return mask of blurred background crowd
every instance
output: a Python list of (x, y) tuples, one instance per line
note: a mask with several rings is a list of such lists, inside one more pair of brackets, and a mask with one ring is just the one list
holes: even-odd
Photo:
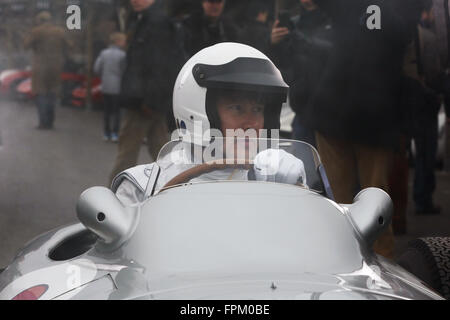
[[(382, 188), (389, 192), (395, 203), (393, 230), (397, 235), (407, 233), (406, 213), (409, 195), (414, 201), (414, 212), (419, 215), (439, 215), (443, 209), (432, 200), (436, 187), (435, 168), (445, 166), (447, 106), (450, 110), (449, 91), (449, 31), (448, 0), (254, 0), (250, 1), (216, 0), (0, 0), (0, 92), (5, 96), (33, 101), (38, 111), (37, 129), (50, 130), (59, 124), (54, 110), (60, 106), (101, 110), (104, 114), (97, 138), (118, 143), (116, 158), (110, 160), (109, 182), (118, 173), (137, 164), (143, 140), (147, 145), (149, 155), (153, 160), (175, 126), (171, 108), (171, 95), (175, 78), (182, 65), (194, 54), (203, 48), (221, 42), (240, 42), (253, 46), (269, 56), (280, 69), (286, 82), (290, 85), (289, 104), (283, 109), (281, 123), (284, 136), (308, 142), (318, 148), (338, 202), (349, 203), (360, 188), (373, 186)], [(67, 7), (72, 4), (80, 6), (82, 15), (81, 30), (67, 30)], [(381, 7), (381, 30), (369, 30), (365, 22), (372, 15), (365, 10), (372, 4)], [(392, 229), (380, 244), (380, 252), (392, 257)], [(410, 165), (415, 165), (412, 194), (407, 194)]]

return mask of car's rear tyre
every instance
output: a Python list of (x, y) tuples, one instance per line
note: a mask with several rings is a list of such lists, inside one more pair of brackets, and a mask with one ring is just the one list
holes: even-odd
[(429, 238), (422, 238), (411, 241), (404, 253), (398, 260), (398, 264), (419, 278), (440, 294), (446, 299), (450, 299), (450, 237), (431, 237)]

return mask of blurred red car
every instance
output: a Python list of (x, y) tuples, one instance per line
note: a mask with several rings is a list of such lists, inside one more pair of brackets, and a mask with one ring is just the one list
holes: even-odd
[[(0, 92), (16, 99), (31, 99), (35, 96), (32, 92), (32, 88), (31, 71), (17, 70), (6, 70), (0, 74), (0, 81), (1, 83)], [(81, 107), (85, 105), (87, 90), (86, 77), (82, 74), (68, 72), (64, 72), (61, 74), (62, 86), (62, 103), (65, 105), (69, 105), (77, 107)], [(100, 78), (94, 78), (92, 81), (92, 100), (94, 105), (100, 105), (102, 101), (101, 84)]]
[(17, 95), (16, 96), (17, 98), (26, 99), (31, 99), (35, 96), (34, 95), (32, 92), (32, 84), (31, 77), (24, 80), (17, 85), (16, 90), (15, 90)]
[(27, 79), (31, 77), (31, 70), (8, 69), (1, 72), (0, 75), (0, 94), (8, 96), (15, 95), (17, 87), (20, 83)]
[[(87, 94), (87, 82), (83, 80), (83, 83), (72, 91), (72, 96), (71, 105), (81, 107), (85, 106), (86, 102)], [(91, 92), (92, 105), (100, 107), (103, 100), (103, 96), (101, 90), (101, 79), (97, 77), (92, 79)]]

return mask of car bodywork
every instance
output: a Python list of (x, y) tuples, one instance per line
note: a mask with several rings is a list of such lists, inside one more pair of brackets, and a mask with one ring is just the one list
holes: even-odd
[[(0, 73), (0, 93), (4, 95), (8, 95), (18, 99), (33, 99), (34, 95), (32, 89), (31, 70), (19, 70), (13, 69), (11, 70), (6, 70)], [(61, 74), (62, 92), (63, 103), (69, 105), (76, 107), (84, 107), (87, 95), (87, 91), (86, 76), (78, 73), (70, 72), (64, 72)], [(102, 104), (101, 80), (97, 77), (92, 79), (91, 97), (94, 104), (98, 105)]]
[[(380, 189), (370, 188), (361, 191), (355, 198), (353, 204), (337, 204), (327, 190), (326, 178), (317, 153), (309, 144), (292, 141), (278, 143), (285, 150), (301, 150), (308, 184), (288, 184), (259, 181), (241, 181), (237, 180), (188, 182), (175, 185), (165, 184), (163, 188), (155, 189), (146, 200), (132, 205), (125, 205), (109, 188), (93, 187), (82, 193), (77, 204), (77, 212), (80, 223), (51, 231), (32, 241), (19, 252), (13, 261), (0, 275), (0, 299), (377, 299), (442, 299), (422, 282), (394, 263), (372, 252), (373, 243), (391, 222), (393, 206), (389, 195)], [(177, 162), (181, 159), (176, 151), (180, 143), (172, 142), (163, 147), (157, 162), (162, 167), (168, 155)]]
[[(350, 207), (341, 206), (311, 191), (292, 186), (281, 186), (277, 184), (252, 182), (252, 189), (245, 182), (214, 182), (168, 189), (139, 206), (127, 209), (125, 214), (133, 218), (130, 239), (116, 248), (98, 242), (82, 255), (61, 261), (51, 259), (52, 253), (64, 240), (87, 231), (81, 223), (49, 232), (32, 242), (20, 252), (13, 262), (0, 276), (0, 299), (12, 299), (24, 290), (43, 283), (49, 287), (40, 299), (313, 299), (439, 299), (440, 297), (418, 280), (400, 267), (368, 250), (349, 213)], [(198, 200), (203, 200), (202, 209), (198, 209)], [(180, 200), (187, 204), (179, 211)]]
[[(72, 106), (80, 107), (84, 107), (86, 105), (87, 95), (88, 90), (87, 89), (87, 85), (86, 81), (84, 81), (72, 91), (72, 98), (70, 102)], [(94, 105), (100, 106), (103, 101), (103, 95), (101, 89), (101, 79), (97, 77), (92, 79), (91, 90), (91, 98)]]
[(10, 70), (5, 70), (0, 73), (0, 93), (4, 95), (8, 95), (13, 94), (13, 90), (16, 90), (16, 87), (19, 83), (28, 78), (31, 77), (31, 70), (24, 70), (8, 69)]

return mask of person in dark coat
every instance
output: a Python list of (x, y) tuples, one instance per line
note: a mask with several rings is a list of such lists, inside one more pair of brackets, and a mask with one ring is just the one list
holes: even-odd
[(433, 203), (432, 196), (436, 186), (435, 177), (435, 172), (438, 137), (438, 114), (441, 104), (439, 94), (441, 90), (441, 76), (444, 72), (440, 59), (436, 34), (432, 30), (434, 19), (432, 8), (433, 4), (432, 0), (426, 0), (420, 23), (417, 27), (417, 31), (412, 46), (412, 58), (409, 62), (409, 68), (407, 68), (407, 77), (415, 82), (416, 86), (412, 88), (409, 93), (410, 97), (415, 98), (409, 106), (412, 113), (412, 135), (416, 146), (415, 169), (413, 195), (415, 205), (416, 213), (421, 214), (436, 214), (440, 212), (440, 208)]
[[(270, 52), (274, 60), (281, 69), (284, 77), (290, 86), (290, 105), (296, 115), (292, 125), (293, 129), (293, 139), (304, 141), (309, 143), (315, 146), (314, 130), (307, 125), (304, 121), (303, 113), (305, 108), (313, 94), (317, 89), (329, 55), (332, 50), (332, 44), (331, 40), (332, 32), (332, 26), (329, 18), (316, 4), (313, 0), (300, 0), (301, 10), (299, 15), (290, 18), (288, 22), (284, 21), (276, 21), (273, 29), (272, 44)], [(277, 40), (277, 32), (284, 32), (284, 36)], [(282, 19), (283, 12), (278, 19)]]
[(126, 66), (121, 83), (121, 106), (127, 109), (123, 119), (119, 135), (118, 152), (110, 178), (110, 182), (119, 172), (136, 165), (142, 141), (147, 138), (148, 150), (151, 156), (155, 160), (161, 147), (168, 141), (169, 137), (168, 133), (167, 116), (170, 112), (173, 83), (175, 81), (178, 64), (182, 62), (177, 55), (179, 51), (175, 42), (174, 29), (170, 21), (164, 14), (160, 1), (152, 0), (130, 0), (133, 10), (128, 23), (128, 42), (126, 62)]
[(254, 1), (247, 7), (247, 20), (240, 32), (240, 42), (251, 46), (266, 54), (268, 53), (270, 45), (270, 37), (271, 29), (268, 22), (269, 10), (266, 4), (258, 1)]
[(223, 15), (225, 0), (201, 0), (201, 4), (202, 8), (194, 13), (184, 20), (185, 38), (185, 50), (189, 58), (202, 49), (221, 42), (238, 42), (239, 32), (233, 21), (230, 20)]
[[(404, 0), (380, 1), (352, 0), (346, 1), (316, 0), (317, 4), (332, 18), (334, 31), (333, 41), (334, 47), (327, 64), (325, 73), (321, 80), (320, 88), (309, 105), (307, 115), (312, 127), (321, 134), (373, 146), (392, 146), (393, 137), (398, 135), (399, 126), (402, 116), (399, 109), (400, 86), (404, 53), (411, 39), (420, 14), (420, 0)], [(369, 16), (366, 12), (370, 5), (379, 5), (382, 17), (380, 30), (370, 30), (365, 23)]]
[[(305, 119), (316, 131), (317, 145), (337, 200), (346, 203), (352, 202), (354, 196), (361, 188), (378, 187), (389, 193), (389, 179), (394, 153), (401, 138), (406, 111), (401, 108), (402, 70), (406, 48), (411, 41), (424, 4), (419, 0), (368, 1), (364, 0), (317, 0), (318, 5), (329, 15), (333, 22), (334, 32), (334, 49), (328, 61), (324, 75), (320, 82), (320, 88), (311, 100), (305, 113)], [(391, 225), (389, 230), (376, 241), (375, 250), (386, 257), (393, 257), (394, 242)], [(374, 13), (368, 13), (368, 8), (374, 5), (379, 8), (380, 20), (380, 29), (372, 29), (368, 27), (368, 20)]]
[[(405, 51), (412, 38), (413, 31), (419, 19), (422, 4), (420, 0), (315, 0), (316, 4), (331, 20), (333, 26), (332, 51), (328, 58), (317, 88), (313, 93), (302, 113), (302, 121), (315, 131), (316, 142), (334, 194), (338, 203), (352, 203), (354, 197), (361, 188), (377, 187), (389, 192), (389, 176), (393, 155), (393, 150), (398, 142), (404, 115), (401, 105), (402, 70)], [(380, 237), (375, 244), (375, 252), (393, 258), (394, 240), (391, 229)], [(379, 9), (380, 29), (372, 27), (369, 23), (378, 14), (370, 9), (375, 5)]]

